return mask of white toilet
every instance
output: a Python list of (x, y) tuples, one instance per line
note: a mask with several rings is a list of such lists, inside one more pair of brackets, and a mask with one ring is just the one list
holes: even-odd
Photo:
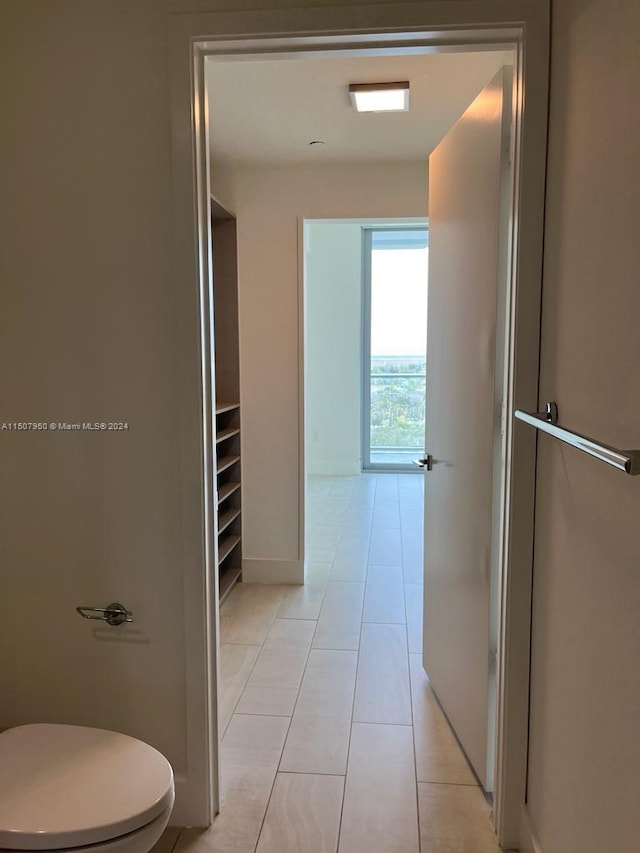
[(0, 733), (0, 853), (8, 851), (47, 851), (89, 853), (148, 853), (167, 825), (174, 804), (174, 784), (172, 768), (164, 756), (154, 748), (131, 737), (104, 730), (75, 726), (44, 724), (31, 724), (10, 729)]

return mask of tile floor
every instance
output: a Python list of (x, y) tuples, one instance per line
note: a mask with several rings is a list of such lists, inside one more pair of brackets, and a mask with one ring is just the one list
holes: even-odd
[(421, 665), (423, 478), (415, 475), (369, 474), (356, 477), (312, 478), (307, 497), (307, 544), (309, 565), (305, 587), (239, 584), (221, 607), (222, 812), (210, 829), (168, 830), (154, 853), (497, 853), (499, 849), (491, 827), (489, 808), (435, 699)]

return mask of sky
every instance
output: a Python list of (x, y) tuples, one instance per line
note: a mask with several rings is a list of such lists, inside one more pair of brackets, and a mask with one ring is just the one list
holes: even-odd
[(372, 311), (371, 356), (408, 355), (426, 355), (427, 309), (427, 278), (428, 248), (420, 249), (395, 249), (373, 250), (371, 275), (372, 291)]

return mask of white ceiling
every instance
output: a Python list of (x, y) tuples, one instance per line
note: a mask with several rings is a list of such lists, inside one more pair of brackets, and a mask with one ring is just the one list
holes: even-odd
[[(215, 163), (300, 163), (375, 160), (413, 161), (426, 158), (456, 120), (502, 65), (512, 61), (511, 52), (478, 52), (382, 57), (341, 57), (231, 61), (208, 59), (207, 78), (209, 88), (212, 156)], [(348, 93), (348, 83), (396, 81), (410, 80), (411, 105), (408, 113), (358, 114), (352, 108)], [(324, 145), (308, 146), (311, 140), (324, 140)]]

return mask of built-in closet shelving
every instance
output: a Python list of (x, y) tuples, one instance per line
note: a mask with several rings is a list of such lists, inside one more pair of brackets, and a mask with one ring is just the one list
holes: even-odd
[(219, 594), (221, 603), (241, 577), (242, 561), (241, 417), (240, 408), (237, 268), (237, 239), (235, 218), (212, 198), (211, 203), (215, 370), (215, 397), (216, 401), (215, 430), (216, 471), (218, 496), (217, 513)]

